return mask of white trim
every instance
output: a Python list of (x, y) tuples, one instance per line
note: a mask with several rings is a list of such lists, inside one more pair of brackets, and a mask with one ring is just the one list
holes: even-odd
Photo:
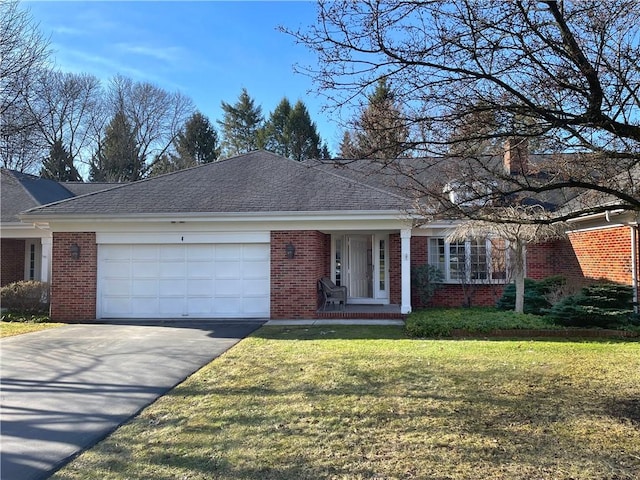
[(610, 223), (607, 224), (596, 226), (580, 228), (572, 228), (567, 230), (567, 233), (576, 233), (601, 230), (623, 227), (627, 225), (623, 223)]
[(411, 263), (410, 257), (411, 253), (411, 249), (410, 245), (412, 232), (411, 229), (404, 229), (400, 231), (401, 247), (401, 314), (408, 314), (412, 312), (411, 299), (411, 279), (410, 275)]
[(51, 236), (47, 237), (43, 237), (41, 240), (41, 269), (40, 280), (43, 282), (50, 283), (50, 275), (52, 267), (52, 250), (53, 240)]
[(197, 232), (181, 233), (171, 233), (165, 232), (151, 233), (116, 233), (102, 232), (96, 234), (96, 244), (198, 244), (221, 243), (270, 243), (270, 232), (213, 232), (201, 233)]

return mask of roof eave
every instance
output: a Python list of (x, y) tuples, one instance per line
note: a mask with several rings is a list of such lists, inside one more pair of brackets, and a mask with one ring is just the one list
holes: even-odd
[(187, 220), (207, 222), (216, 221), (247, 221), (259, 219), (266, 220), (289, 220), (310, 219), (325, 220), (355, 218), (384, 219), (412, 218), (411, 214), (405, 210), (395, 209), (397, 210), (360, 210), (326, 211), (262, 212), (213, 212), (209, 213), (197, 212), (116, 214), (49, 214), (36, 212), (20, 214), (19, 218), (26, 222), (44, 222), (61, 221), (75, 223), (80, 223), (89, 221), (112, 222), (139, 222), (168, 221), (178, 222)]

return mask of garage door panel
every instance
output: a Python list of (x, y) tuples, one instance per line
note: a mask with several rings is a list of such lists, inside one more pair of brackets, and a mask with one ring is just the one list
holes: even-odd
[(161, 262), (158, 267), (158, 277), (162, 279), (184, 279), (186, 270), (184, 263), (178, 262)]
[(215, 274), (215, 278), (220, 280), (235, 279), (241, 279), (241, 264), (237, 261), (232, 262), (230, 261), (221, 261), (216, 263)]
[(268, 249), (263, 248), (263, 246), (258, 244), (249, 244), (243, 246), (243, 256), (244, 260), (260, 260), (268, 262), (270, 253)]
[(243, 287), (245, 296), (263, 296), (265, 291), (269, 286), (269, 281), (264, 279), (259, 279), (253, 280), (249, 279), (243, 281)]
[(270, 266), (269, 261), (270, 249), (268, 244), (224, 244), (128, 245), (100, 244), (99, 248), (98, 283), (99, 292), (98, 313), (99, 317), (186, 318), (265, 317), (269, 316)]
[(131, 266), (130, 261), (114, 260), (109, 260), (103, 264), (104, 274), (110, 277), (129, 278), (129, 273)]
[(197, 279), (189, 278), (187, 281), (187, 296), (205, 296), (210, 297), (214, 291), (214, 283), (212, 279)]
[(220, 244), (215, 246), (215, 253), (214, 258), (217, 260), (227, 261), (236, 260), (240, 260), (242, 257), (242, 245), (234, 244)]
[(110, 282), (105, 286), (103, 291), (107, 295), (116, 297), (120, 296), (124, 297), (128, 297), (131, 290), (131, 283), (129, 279), (122, 279), (122, 278), (115, 281)]
[(215, 267), (214, 261), (206, 261), (194, 262), (190, 261), (187, 265), (187, 276), (190, 278), (194, 277), (209, 278), (213, 278), (213, 274)]
[(103, 308), (114, 316), (129, 316), (131, 312), (130, 305), (130, 298), (127, 294), (127, 296), (110, 296), (104, 299), (103, 300)]
[(269, 279), (270, 265), (269, 261), (251, 261), (249, 262), (244, 262), (248, 267), (245, 272), (244, 278), (255, 279)]
[(151, 314), (151, 315), (159, 313), (159, 302), (157, 297), (136, 297), (132, 304), (132, 314), (135, 316), (147, 315)]
[(178, 318), (182, 317), (185, 311), (186, 302), (184, 297), (160, 297), (158, 302), (159, 308), (159, 312), (157, 316), (163, 318)]
[(213, 303), (214, 314), (217, 316), (232, 316), (244, 313), (241, 310), (242, 303), (242, 299), (235, 297), (216, 297)]
[(131, 282), (131, 286), (129, 289), (133, 296), (151, 296), (157, 298), (158, 296), (158, 279), (144, 279), (136, 278), (135, 281)]
[(270, 307), (270, 299), (267, 297), (261, 296), (259, 297), (246, 297), (244, 305), (244, 312), (247, 316), (251, 316), (255, 314), (260, 314), (261, 312), (268, 311)]
[(141, 261), (152, 261), (157, 262), (158, 258), (158, 249), (152, 246), (144, 245), (130, 245), (130, 258), (132, 258)]
[(148, 278), (158, 278), (159, 274), (159, 266), (157, 262), (147, 261), (139, 261), (137, 260), (132, 262), (132, 276), (139, 279)]

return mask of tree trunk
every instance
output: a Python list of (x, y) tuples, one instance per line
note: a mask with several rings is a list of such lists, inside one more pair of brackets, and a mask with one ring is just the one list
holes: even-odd
[(524, 247), (521, 242), (517, 242), (514, 251), (514, 262), (515, 292), (516, 293), (515, 300), (515, 313), (524, 313), (524, 299), (525, 287), (524, 283), (525, 271), (524, 272), (525, 258)]

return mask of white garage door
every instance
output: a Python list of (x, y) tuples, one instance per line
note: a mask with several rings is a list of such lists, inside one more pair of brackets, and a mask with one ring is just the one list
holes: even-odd
[(167, 245), (122, 245), (107, 244), (99, 245), (98, 264), (98, 318), (269, 318), (270, 304), (270, 250), (268, 244), (189, 244)]

